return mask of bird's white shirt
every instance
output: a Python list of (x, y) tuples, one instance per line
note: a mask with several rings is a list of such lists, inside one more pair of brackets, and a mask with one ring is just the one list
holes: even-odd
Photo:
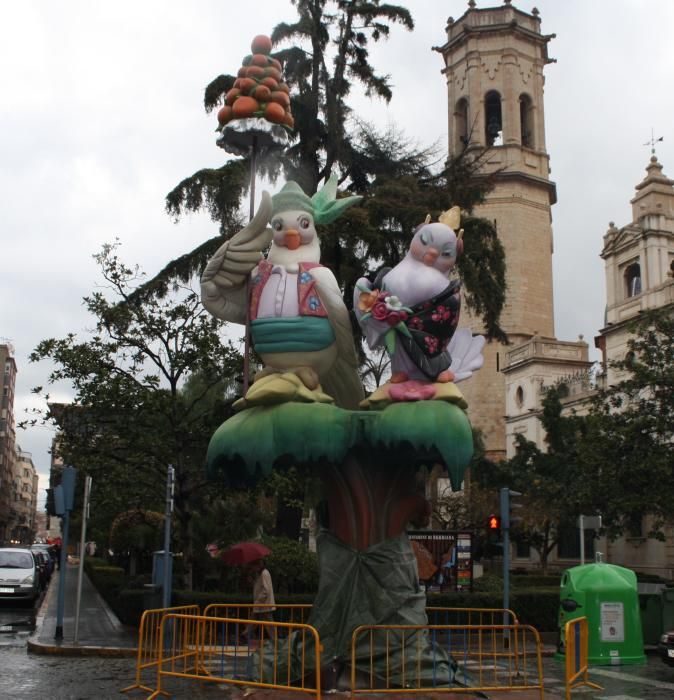
[(270, 275), (261, 293), (257, 316), (259, 318), (284, 317), (299, 317), (298, 282), (298, 274), (289, 273), (283, 265), (274, 265)]

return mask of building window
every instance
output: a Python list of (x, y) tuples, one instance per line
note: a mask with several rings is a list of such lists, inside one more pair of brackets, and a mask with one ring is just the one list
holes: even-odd
[(466, 98), (462, 98), (457, 102), (454, 115), (455, 151), (462, 151), (468, 144), (469, 140), (468, 117), (468, 102)]
[(518, 385), (515, 395), (515, 399), (516, 403), (519, 408), (522, 408), (524, 404), (524, 392), (522, 387)]
[[(559, 536), (557, 546), (557, 554), (560, 559), (580, 559), (580, 531), (578, 527), (562, 527), (559, 531)], [(585, 560), (594, 559), (595, 553), (595, 531), (591, 529), (584, 529), (585, 549)]]
[(535, 148), (534, 135), (533, 112), (533, 103), (531, 98), (525, 94), (520, 95), (520, 133), (522, 146), (529, 148)]
[(501, 100), (501, 95), (496, 91), (489, 91), (485, 97), (485, 141), (488, 146), (498, 146), (503, 145), (502, 130), (503, 130)]
[(531, 549), (529, 544), (524, 542), (516, 541), (515, 544), (515, 557), (519, 559), (529, 559)]
[(632, 297), (641, 294), (642, 290), (642, 285), (640, 267), (639, 262), (634, 262), (628, 266), (625, 270), (624, 276), (626, 288), (626, 297)]
[(643, 529), (643, 517), (639, 514), (633, 514), (628, 518), (627, 525), (627, 533), (629, 538), (644, 538)]

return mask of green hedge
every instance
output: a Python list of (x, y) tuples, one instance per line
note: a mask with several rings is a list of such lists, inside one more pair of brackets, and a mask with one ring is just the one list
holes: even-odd
[[(541, 632), (553, 631), (557, 629), (557, 617), (559, 605), (559, 588), (542, 588), (522, 590), (512, 590), (510, 598), (510, 607), (515, 613), (521, 623), (531, 625)], [(445, 593), (432, 593), (427, 595), (428, 607), (479, 608), (501, 608), (503, 604), (502, 592), (447, 592)]]
[(112, 566), (104, 559), (93, 557), (85, 557), (84, 567), (89, 578), (94, 586), (123, 624), (138, 626), (145, 602), (145, 591), (141, 589), (128, 589), (129, 582), (122, 567)]
[(543, 587), (541, 588), (555, 587), (559, 588), (561, 580), (561, 576), (548, 574), (549, 575), (537, 574), (515, 575), (511, 574), (511, 586), (514, 588), (526, 588), (526, 589)]
[[(144, 609), (161, 605), (142, 584), (142, 579), (128, 581), (121, 567), (111, 566), (103, 559), (86, 557), (85, 568), (91, 581), (121, 621), (125, 624), (137, 626)], [(555, 577), (535, 575), (514, 576), (510, 606), (522, 623), (532, 625), (541, 632), (557, 630), (557, 619), (559, 604), (559, 579)], [(430, 593), (427, 597), (429, 607), (486, 608), (502, 608), (502, 583), (495, 575), (476, 580), (476, 587), (484, 589), (473, 592), (460, 592)], [(217, 591), (190, 591), (173, 589), (171, 605), (198, 605), (201, 610), (211, 603), (245, 603), (251, 601), (251, 593), (225, 593)], [(290, 595), (277, 594), (276, 599), (277, 604), (312, 604), (315, 593), (305, 593)], [(542, 581), (547, 583), (551, 579), (556, 582), (550, 586), (535, 585), (524, 589), (524, 583), (538, 584)]]

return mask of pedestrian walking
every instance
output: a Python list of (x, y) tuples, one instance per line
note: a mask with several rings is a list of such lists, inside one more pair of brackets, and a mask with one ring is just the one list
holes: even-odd
[[(253, 602), (252, 619), (263, 621), (272, 621), (275, 608), (275, 600), (271, 575), (266, 566), (264, 559), (259, 559), (252, 562), (249, 566), (249, 570), (253, 579)], [(249, 625), (248, 636), (249, 646), (256, 647), (264, 638), (264, 633), (265, 629), (263, 625), (257, 626)], [(259, 633), (255, 630), (259, 626)]]

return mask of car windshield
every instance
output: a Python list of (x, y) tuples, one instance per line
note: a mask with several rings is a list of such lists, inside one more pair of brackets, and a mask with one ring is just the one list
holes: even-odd
[(0, 551), (0, 568), (8, 568), (29, 569), (34, 567), (34, 561), (32, 555), (24, 552), (6, 551)]

